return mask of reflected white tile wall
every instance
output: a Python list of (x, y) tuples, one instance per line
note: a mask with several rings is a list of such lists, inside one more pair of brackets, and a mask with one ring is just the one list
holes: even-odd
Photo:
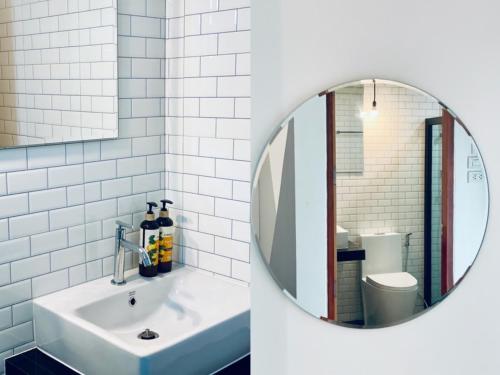
[(335, 92), (336, 122), (336, 127), (337, 131), (336, 138), (336, 166), (338, 174), (347, 173), (362, 173), (364, 168), (363, 147), (363, 123), (360, 112), (363, 108), (364, 94), (364, 90), (370, 87), (351, 87), (339, 89)]
[[(379, 117), (375, 120), (366, 120), (363, 127), (364, 133), (364, 170), (362, 174), (337, 174), (337, 180), (338, 224), (348, 230), (350, 241), (359, 242), (359, 234), (387, 232), (403, 233), (401, 248), (404, 257), (404, 234), (412, 232), (408, 261), (408, 272), (418, 279), (420, 295), (424, 290), (423, 278), (424, 266), (423, 239), (424, 225), (424, 169), (425, 147), (425, 119), (441, 116), (441, 108), (436, 100), (405, 88), (389, 87), (383, 84), (377, 86), (377, 100), (379, 108)], [(339, 290), (338, 303), (339, 320), (344, 321), (358, 320), (363, 319), (360, 284), (361, 274), (359, 262), (339, 263), (338, 285)], [(370, 108), (373, 98), (371, 90), (364, 90), (364, 109)], [(422, 298), (418, 297), (417, 308), (421, 309), (423, 305)], [(354, 153), (353, 157), (357, 160), (360, 154)]]
[(7, 146), (57, 142), (68, 140), (97, 139), (116, 136), (117, 107), (116, 94), (117, 65), (116, 60), (116, 0), (90, 2), (42, 0), (38, 1), (0, 1), (0, 61), (2, 66), (0, 86), (0, 146)]

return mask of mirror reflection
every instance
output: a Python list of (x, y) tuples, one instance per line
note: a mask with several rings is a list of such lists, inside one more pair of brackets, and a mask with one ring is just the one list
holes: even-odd
[(328, 90), (302, 104), (281, 124), (263, 152), (254, 181), (252, 216), (254, 235), (270, 272), (283, 291), (303, 309), (321, 319), (354, 327), (375, 328), (401, 323), (427, 310), (443, 300), (462, 279), (472, 264), (480, 248), (487, 223), (489, 197), (486, 173), (478, 148), (469, 132), (453, 112), (436, 99), (422, 91), (397, 82), (371, 79), (352, 83)]
[(0, 148), (27, 145), (54, 143), (92, 139), (114, 138), (118, 136), (117, 115), (117, 19), (116, 1), (97, 2), (57, 1), (0, 1)]

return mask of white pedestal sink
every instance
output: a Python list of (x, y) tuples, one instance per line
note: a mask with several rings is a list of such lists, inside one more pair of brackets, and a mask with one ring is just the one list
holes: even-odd
[[(187, 268), (176, 268), (169, 274), (150, 279), (141, 278), (134, 272), (127, 275), (127, 285), (115, 286), (110, 283), (110, 277), (101, 279), (36, 299), (34, 305), (35, 340), (40, 348), (76, 369), (88, 375), (111, 374), (183, 374), (209, 374), (250, 352), (250, 305), (248, 288)], [(143, 340), (137, 336), (146, 329), (150, 329), (159, 335), (157, 339)]]

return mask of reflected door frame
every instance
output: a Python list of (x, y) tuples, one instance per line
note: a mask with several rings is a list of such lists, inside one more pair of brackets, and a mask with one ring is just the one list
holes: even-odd
[[(433, 141), (434, 143), (433, 131), (434, 127), (442, 127), (442, 117), (434, 117), (425, 120), (425, 174), (424, 181), (425, 185), (424, 190), (424, 298), (428, 306), (432, 306), (434, 302), (432, 293), (433, 287), (433, 269), (436, 265), (433, 259), (433, 207), (435, 199), (433, 188), (433, 179), (435, 176), (433, 168), (433, 158), (435, 157), (433, 149)], [(441, 248), (440, 250), (439, 267), (441, 267)], [(441, 296), (441, 279), (439, 282), (439, 290)], [(440, 163), (440, 176), (441, 178), (442, 161)], [(440, 248), (441, 246), (441, 231), (439, 232), (440, 240)], [(441, 208), (438, 213), (441, 215)], [(439, 155), (440, 159), (443, 156)]]
[(328, 284), (327, 288), (328, 320), (337, 320), (337, 257), (336, 234), (337, 221), (336, 212), (336, 134), (335, 111), (335, 92), (328, 92), (326, 95), (326, 120), (327, 148), (327, 168), (326, 172), (327, 190), (327, 278)]
[(425, 192), (424, 215), (424, 298), (429, 307), (433, 304), (432, 297), (432, 209), (433, 202), (432, 189), (432, 127), (438, 125), (442, 127), (441, 183), (441, 268), (440, 287), (441, 297), (448, 293), (454, 285), (453, 274), (453, 236), (454, 192), (454, 131), (455, 119), (448, 110), (443, 109), (441, 117), (431, 118), (426, 120), (425, 129), (426, 136), (425, 163)]
[(450, 291), (454, 284), (453, 275), (453, 225), (454, 203), (454, 130), (455, 120), (448, 110), (443, 109), (442, 114), (442, 215), (441, 258), (441, 294), (444, 295)]

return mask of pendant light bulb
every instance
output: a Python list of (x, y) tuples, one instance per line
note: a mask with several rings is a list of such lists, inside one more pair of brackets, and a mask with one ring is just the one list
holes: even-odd
[(372, 80), (373, 84), (373, 96), (372, 107), (370, 111), (366, 112), (362, 111), (360, 114), (360, 118), (363, 119), (370, 119), (372, 120), (377, 118), (379, 114), (377, 106), (376, 95), (376, 80), (374, 79)]
[(376, 99), (376, 81), (377, 80), (373, 79), (373, 96), (372, 109), (370, 115), (371, 118), (374, 118), (378, 116), (377, 102)]

